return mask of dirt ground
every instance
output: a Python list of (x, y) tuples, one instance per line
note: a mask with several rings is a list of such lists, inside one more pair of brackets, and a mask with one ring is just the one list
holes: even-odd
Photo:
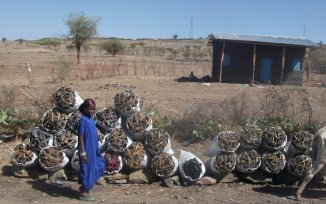
[[(95, 99), (100, 109), (113, 104), (113, 98), (115, 94), (129, 88), (133, 89), (142, 99), (144, 110), (154, 110), (165, 116), (173, 118), (180, 118), (189, 110), (198, 106), (219, 109), (220, 104), (231, 97), (241, 97), (244, 93), (254, 100), (260, 99), (262, 93), (269, 86), (260, 86), (252, 87), (242, 84), (228, 84), (188, 82), (180, 83), (175, 81), (176, 77), (185, 76), (190, 70), (185, 69), (173, 75), (141, 75), (125, 74), (113, 77), (88, 80), (72, 80), (63, 83), (74, 88), (83, 99), (90, 97)], [(108, 184), (104, 186), (95, 186), (94, 193), (97, 203), (295, 203), (294, 196), (297, 186), (289, 186), (265, 184), (261, 183), (257, 184), (246, 183), (230, 175), (219, 184), (208, 186), (174, 186), (170, 188), (162, 187), (160, 183), (154, 183), (150, 185), (128, 184)], [(36, 112), (33, 100), (46, 100), (60, 85), (59, 81), (54, 83), (56, 62), (62, 56), (73, 58), (75, 53), (41, 47), (30, 47), (26, 45), (20, 45), (16, 42), (0, 44), (0, 83), (2, 87), (13, 85), (18, 89), (15, 105), (22, 108), (26, 108)], [(17, 142), (0, 143), (0, 203), (79, 203), (78, 198), (79, 194), (77, 182), (66, 181), (63, 186), (45, 183), (45, 179), (34, 179), (30, 177), (20, 178), (10, 175), (11, 164), (9, 156), (11, 150)], [(315, 118), (323, 118), (326, 114), (325, 104), (326, 98), (326, 89), (321, 87), (297, 87), (285, 86), (282, 88), (307, 96), (311, 102)], [(312, 184), (304, 191), (302, 203), (326, 203), (326, 184)], [(202, 152), (208, 142), (187, 145), (172, 138), (172, 149), (178, 154), (180, 149), (191, 151), (205, 161), (207, 157), (203, 156)], [(26, 60), (31, 64), (32, 72), (28, 73), (25, 67)], [(211, 67), (207, 67), (207, 71), (202, 71), (199, 76), (207, 74)], [(254, 104), (250, 108), (255, 109)], [(108, 56), (106, 60), (111, 60)], [(199, 62), (198, 66), (203, 66)]]

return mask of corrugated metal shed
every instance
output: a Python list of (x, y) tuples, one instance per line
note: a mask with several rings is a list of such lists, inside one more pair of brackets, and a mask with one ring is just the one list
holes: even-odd
[(211, 40), (215, 40), (215, 39), (241, 42), (258, 43), (278, 44), (285, 45), (293, 45), (298, 46), (311, 47), (318, 46), (317, 44), (303, 37), (290, 37), (276, 36), (262, 35), (246, 34), (226, 33), (217, 33), (212, 35), (213, 39), (209, 39)]

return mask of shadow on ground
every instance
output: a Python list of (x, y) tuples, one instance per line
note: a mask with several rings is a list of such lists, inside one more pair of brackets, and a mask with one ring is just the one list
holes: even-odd
[(78, 199), (80, 195), (80, 192), (76, 190), (72, 189), (72, 187), (63, 185), (63, 186), (55, 184), (47, 183), (46, 184), (45, 180), (36, 180), (26, 182), (32, 186), (32, 188), (47, 194), (50, 196), (57, 197), (66, 197), (72, 199)]
[[(298, 187), (278, 186), (267, 185), (261, 187), (253, 188), (254, 191), (265, 194), (268, 194), (281, 197), (286, 197), (290, 199), (294, 199)], [(306, 188), (303, 192), (301, 196), (303, 197), (301, 198), (312, 199), (317, 199), (326, 200), (326, 192), (325, 188)]]

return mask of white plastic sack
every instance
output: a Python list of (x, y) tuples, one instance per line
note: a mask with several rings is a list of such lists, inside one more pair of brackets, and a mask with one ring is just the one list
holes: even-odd
[(120, 172), (123, 167), (123, 161), (121, 156), (120, 155), (118, 156), (119, 164), (119, 168), (116, 170), (112, 171), (108, 171), (107, 169), (106, 162), (107, 162), (105, 156), (106, 153), (103, 153), (102, 155), (104, 159), (105, 163), (105, 169), (104, 173), (111, 175), (116, 173)]
[[(240, 153), (241, 154), (237, 155), (237, 159), (236, 170), (241, 173), (251, 173), (255, 171), (260, 167), (261, 163), (261, 157), (259, 157), (259, 160), (257, 164), (251, 168), (250, 169), (246, 169), (240, 164), (239, 160), (243, 153), (244, 152)], [(256, 150), (252, 150), (250, 151), (254, 151)]]
[(68, 114), (74, 111), (75, 109), (76, 111), (79, 107), (84, 101), (79, 95), (76, 91), (74, 91), (75, 101), (75, 103), (73, 107), (67, 108), (61, 108), (56, 105), (58, 104), (55, 104), (55, 108), (56, 107), (62, 111), (63, 112), (67, 114)]
[(53, 134), (40, 129), (39, 127), (32, 127), (30, 131), (29, 138), (30, 142), (30, 146), (33, 151), (38, 152), (45, 147), (54, 145)]
[(282, 152), (281, 157), (282, 158), (281, 161), (282, 163), (278, 169), (274, 170), (270, 169), (266, 164), (266, 157), (268, 154), (269, 153), (265, 153), (262, 155), (261, 162), (262, 160), (261, 165), (261, 169), (268, 173), (271, 173), (276, 174), (282, 171), (284, 168), (286, 164), (286, 159), (284, 154)]
[[(174, 164), (174, 168), (170, 173), (166, 175), (162, 175), (158, 174), (153, 171), (153, 173), (157, 176), (161, 178), (167, 178), (171, 177), (177, 172), (178, 168), (178, 160), (172, 155), (170, 156), (172, 157)], [(153, 159), (158, 156), (157, 154)]]
[(234, 133), (231, 131), (222, 131), (216, 136), (215, 136), (213, 140), (204, 151), (203, 153), (204, 155), (209, 157), (213, 157), (220, 154), (221, 153), (231, 153), (236, 151), (240, 145), (240, 142), (237, 142), (237, 143), (236, 147), (235, 147), (230, 150), (225, 150), (220, 147), (218, 143), (218, 138), (220, 134), (227, 133)]
[(22, 163), (17, 160), (16, 159), (16, 155), (17, 151), (15, 151), (16, 147), (21, 146), (25, 148), (29, 148), (27, 147), (28, 145), (21, 143), (23, 144), (18, 144), (11, 153), (10, 156), (14, 164), (14, 165), (22, 167), (32, 167), (36, 165), (37, 163), (37, 158), (38, 158), (36, 153), (32, 152), (31, 160), (24, 163)]
[[(218, 155), (211, 158), (207, 161), (205, 166), (207, 167), (207, 172), (208, 172), (214, 176), (225, 175), (227, 175), (224, 173), (226, 172), (220, 172), (214, 167), (214, 163), (216, 159), (216, 158)], [(227, 172), (225, 173), (230, 173), (231, 172), (235, 169), (236, 165), (236, 155), (234, 155), (234, 164), (231, 166), (231, 164), (227, 164), (230, 165), (230, 166), (228, 166), (229, 171)]]
[[(63, 161), (59, 164), (56, 166), (52, 167), (48, 167), (43, 164), (40, 158), (39, 159), (39, 163), (40, 165), (44, 170), (54, 172), (52, 171), (57, 171), (63, 168), (69, 163), (69, 159), (66, 155), (66, 153), (62, 152), (63, 154)], [(41, 150), (41, 151), (47, 148), (48, 148), (50, 147), (46, 147)]]
[(105, 150), (110, 151), (116, 152), (120, 152), (120, 153), (122, 152), (129, 147), (132, 143), (133, 142), (127, 134), (126, 133), (126, 137), (128, 141), (126, 147), (121, 150), (120, 151), (117, 147), (116, 149), (113, 145), (112, 146), (109, 140), (109, 137), (112, 135), (110, 134), (114, 132), (113, 131), (109, 133), (107, 137), (105, 137)]
[[(197, 157), (193, 154), (189, 152), (181, 150), (180, 151), (179, 167), (179, 171), (182, 178), (188, 181), (192, 181), (193, 182), (199, 180), (204, 174), (206, 170), (204, 163)], [(200, 175), (197, 179), (193, 179), (185, 174), (183, 168), (184, 163), (189, 160), (195, 158), (200, 164), (201, 162), (201, 171)]]
[(73, 155), (71, 159), (71, 166), (75, 171), (79, 172), (80, 170), (79, 158), (78, 154), (78, 150), (76, 150)]

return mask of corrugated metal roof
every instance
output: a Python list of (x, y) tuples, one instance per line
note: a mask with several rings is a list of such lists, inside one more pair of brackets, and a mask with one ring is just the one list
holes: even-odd
[(278, 36), (262, 35), (246, 34), (226, 33), (215, 33), (217, 34), (213, 34), (214, 39), (224, 40), (237, 41), (251, 42), (264, 43), (276, 44), (289, 45), (303, 46), (307, 47), (318, 46), (317, 44), (303, 37), (290, 37)]

